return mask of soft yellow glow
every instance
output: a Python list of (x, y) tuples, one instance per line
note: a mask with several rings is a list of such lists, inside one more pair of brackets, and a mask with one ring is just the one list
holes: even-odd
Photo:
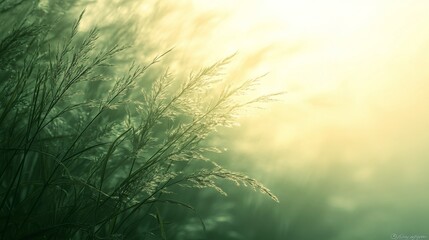
[[(221, 58), (224, 53), (239, 50), (239, 63), (233, 69), (232, 79), (245, 76), (249, 77), (270, 71), (260, 92), (283, 90), (288, 92), (283, 102), (252, 118), (245, 119), (240, 130), (231, 134), (236, 145), (233, 149), (250, 157), (258, 172), (267, 172), (265, 180), (280, 178), (287, 180), (318, 183), (322, 188), (325, 180), (332, 178), (336, 182), (346, 182), (351, 186), (357, 187), (355, 194), (347, 196), (333, 196), (328, 200), (333, 207), (343, 211), (358, 211), (362, 205), (372, 201), (370, 196), (376, 196), (381, 201), (392, 201), (396, 208), (404, 208), (410, 204), (418, 204), (429, 198), (421, 193), (419, 198), (410, 198), (400, 203), (396, 197), (416, 195), (428, 181), (427, 174), (422, 169), (428, 169), (429, 115), (429, 32), (427, 28), (429, 1), (249, 1), (237, 3), (233, 6), (222, 2), (208, 8), (203, 1), (196, 0), (204, 11), (219, 11), (223, 17), (217, 22), (218, 28), (203, 31), (182, 49), (188, 53), (198, 48), (199, 63), (207, 61), (207, 57)], [(235, 160), (242, 165), (248, 164), (248, 158)], [(410, 191), (399, 190), (397, 186)], [(285, 193), (287, 202), (289, 193)]]
[[(283, 102), (257, 117), (244, 120), (239, 145), (244, 151), (262, 151), (254, 148), (254, 142), (259, 140), (268, 153), (276, 153), (279, 162), (262, 165), (278, 170), (282, 164), (313, 164), (329, 165), (329, 162), (340, 161), (359, 162), (363, 165), (376, 161), (389, 161), (394, 156), (410, 154), (421, 155), (429, 135), (429, 102), (426, 97), (429, 90), (429, 31), (427, 27), (429, 0), (367, 0), (351, 1), (329, 0), (324, 1), (304, 0), (297, 1), (255, 0), (219, 1), (195, 0), (191, 1), (144, 1), (141, 6), (134, 9), (139, 11), (137, 15), (121, 14), (127, 17), (143, 18), (141, 38), (142, 44), (157, 46), (157, 52), (175, 46), (171, 62), (172, 67), (180, 76), (182, 69), (195, 69), (238, 51), (238, 57), (227, 71), (231, 81), (253, 77), (269, 72), (259, 90), (263, 92), (283, 90), (288, 92)], [(104, 21), (108, 18), (97, 16), (100, 7), (108, 7), (107, 2), (100, 0), (97, 6), (87, 8), (87, 21), (94, 23), (96, 19)], [(160, 15), (151, 15), (157, 6), (167, 9)], [(125, 9), (117, 9), (118, 14)], [(289, 155), (283, 154), (286, 148)]]

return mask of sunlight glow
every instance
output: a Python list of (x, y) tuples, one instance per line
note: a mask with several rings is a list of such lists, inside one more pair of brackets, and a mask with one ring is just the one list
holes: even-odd
[[(428, 81), (429, 31), (424, 30), (429, 18), (425, 11), (429, 8), (429, 1), (341, 1), (337, 0), (321, 1), (236, 1), (233, 7), (225, 2), (195, 1), (195, 6), (224, 12), (224, 6), (233, 13), (225, 20), (221, 30), (210, 36), (218, 39), (209, 47), (218, 53), (221, 45), (231, 45), (239, 49), (243, 60), (236, 75), (269, 72), (267, 85), (260, 90), (264, 92), (274, 89), (284, 89), (288, 92), (285, 102), (272, 110), (270, 117), (264, 116), (247, 120), (247, 141), (239, 142), (244, 151), (251, 151), (255, 140), (270, 143), (266, 147), (268, 152), (275, 152), (286, 147), (294, 153), (293, 158), (301, 164), (306, 161), (324, 163), (323, 159), (347, 161), (386, 161), (396, 154), (389, 150), (406, 151), (423, 149), (418, 143), (427, 138), (429, 115), (429, 104), (424, 99), (429, 87)], [(281, 162), (285, 158), (278, 156)]]
[[(394, 149), (407, 152), (423, 148), (423, 143), (415, 144), (415, 137), (420, 142), (429, 138), (425, 132), (429, 132), (429, 103), (425, 101), (429, 86), (428, 81), (429, 31), (425, 29), (428, 21), (429, 0), (382, 0), (342, 1), (338, 0), (316, 1), (309, 0), (297, 1), (255, 0), (225, 1), (196, 0), (192, 1), (144, 1), (138, 9), (142, 19), (150, 19), (141, 23), (141, 30), (149, 26), (152, 38), (148, 38), (144, 30), (141, 34), (142, 47), (147, 41), (161, 49), (175, 48), (171, 68), (175, 73), (186, 75), (181, 69), (197, 69), (238, 51), (237, 57), (226, 71), (230, 81), (240, 81), (269, 73), (259, 88), (260, 93), (287, 91), (282, 103), (273, 105), (268, 114), (261, 114), (257, 117), (244, 119), (240, 134), (242, 140), (239, 144), (243, 151), (252, 151), (255, 139), (264, 139), (266, 152), (282, 152), (286, 146), (293, 156), (291, 161), (326, 164), (335, 159), (345, 161), (385, 161), (395, 154), (385, 149)], [(88, 22), (107, 18), (97, 17), (97, 7), (87, 9)], [(279, 153), (278, 163), (269, 165), (278, 170), (277, 164), (285, 164), (283, 153)], [(98, 7), (106, 6), (106, 2), (100, 0)], [(139, 17), (125, 14), (126, 17)]]

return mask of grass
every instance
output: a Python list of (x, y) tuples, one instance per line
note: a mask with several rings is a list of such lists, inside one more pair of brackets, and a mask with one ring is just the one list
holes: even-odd
[[(77, 30), (83, 13), (74, 24), (62, 42), (53, 45), (45, 40), (50, 30), (48, 26), (22, 21), (9, 31), (3, 33), (0, 40), (0, 224), (0, 235), (2, 239), (127, 239), (141, 231), (166, 239), (164, 222), (159, 210), (166, 204), (174, 204), (192, 210), (191, 206), (174, 199), (175, 187), (212, 188), (225, 195), (218, 181), (224, 179), (259, 190), (278, 202), (277, 197), (256, 180), (243, 174), (224, 169), (209, 157), (213, 152), (222, 153), (206, 139), (219, 128), (234, 126), (237, 116), (245, 109), (259, 103), (270, 101), (276, 94), (251, 97), (252, 89), (259, 80), (255, 78), (235, 85), (223, 80), (223, 69), (232, 60), (231, 56), (193, 73), (184, 81), (174, 79), (174, 75), (167, 70), (147, 87), (139, 88), (139, 82), (147, 81), (146, 73), (171, 50), (164, 52), (145, 65), (131, 64), (128, 71), (121, 76), (121, 70), (111, 64), (117, 56), (122, 55), (125, 48), (118, 45), (105, 49), (97, 42), (99, 34), (96, 28), (82, 34)], [(138, 230), (127, 228), (137, 222)]]

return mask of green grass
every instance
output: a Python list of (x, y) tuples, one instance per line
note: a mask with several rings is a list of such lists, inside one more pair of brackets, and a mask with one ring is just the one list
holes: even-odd
[(106, 49), (98, 41), (99, 34), (96, 28), (84, 33), (77, 31), (82, 14), (61, 41), (53, 44), (46, 40), (52, 27), (23, 20), (1, 35), (0, 46), (0, 231), (1, 239), (127, 239), (145, 234), (166, 239), (164, 219), (159, 209), (170, 203), (193, 211), (192, 207), (175, 199), (174, 193), (178, 187), (201, 188), (212, 188), (225, 195), (217, 180), (224, 179), (261, 191), (277, 202), (277, 197), (256, 180), (243, 174), (224, 169), (208, 156), (222, 152), (206, 140), (220, 128), (234, 126), (237, 116), (245, 109), (259, 103), (270, 101), (276, 94), (252, 97), (251, 91), (258, 79), (254, 79), (234, 84), (223, 81), (223, 69), (232, 60), (231, 56), (193, 73), (185, 80), (176, 79), (167, 69), (154, 82), (144, 75), (170, 51), (166, 51), (144, 65), (130, 64), (129, 70), (122, 74), (123, 70), (111, 64), (126, 50), (118, 44)]

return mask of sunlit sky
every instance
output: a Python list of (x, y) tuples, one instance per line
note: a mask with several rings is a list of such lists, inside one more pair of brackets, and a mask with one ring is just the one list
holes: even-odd
[(353, 195), (334, 195), (331, 199), (333, 206), (346, 210), (352, 210), (379, 194), (376, 202), (393, 201), (396, 209), (405, 209), (409, 206), (413, 206), (423, 212), (423, 204), (429, 197), (423, 193), (429, 179), (424, 170), (428, 168), (429, 144), (429, 29), (427, 29), (429, 1), (387, 1), (244, 1), (237, 2), (233, 6), (223, 1), (209, 4), (204, 1), (197, 1), (196, 7), (209, 11), (228, 12), (228, 16), (218, 22), (219, 26), (202, 41), (210, 41), (207, 55), (218, 56), (220, 49), (238, 49), (242, 61), (235, 76), (256, 74), (266, 71), (270, 73), (266, 78), (265, 87), (260, 91), (283, 90), (288, 91), (282, 102), (254, 117), (243, 120), (243, 131), (237, 131), (237, 146), (249, 156), (266, 153), (255, 159), (261, 168), (278, 176), (296, 176), (317, 178), (325, 174), (336, 176), (338, 182), (349, 181), (358, 183)]
[[(288, 92), (283, 105), (279, 106), (269, 116), (262, 114), (250, 124), (261, 124), (247, 134), (261, 137), (268, 127), (275, 128), (266, 135), (266, 142), (276, 141), (266, 147), (282, 148), (296, 144), (304, 148), (308, 158), (317, 161), (327, 148), (358, 161), (385, 160), (403, 150), (410, 154), (423, 150), (426, 145), (429, 115), (426, 93), (429, 89), (429, 60), (429, 30), (425, 27), (429, 21), (429, 1), (392, 1), (254, 1), (238, 2), (233, 6), (222, 1), (209, 4), (204, 1), (197, 1), (196, 7), (206, 10), (228, 11), (230, 14), (211, 35), (215, 39), (210, 43), (218, 43), (209, 48), (215, 57), (219, 47), (225, 46), (239, 49), (244, 58), (240, 71), (262, 72), (269, 71), (265, 88), (284, 89)], [(369, 158), (361, 154), (375, 155)]]
[[(230, 78), (234, 81), (269, 73), (261, 85), (260, 92), (287, 91), (282, 101), (252, 118), (243, 119), (242, 140), (237, 143), (241, 149), (252, 150), (256, 140), (264, 142), (266, 151), (275, 152), (287, 148), (296, 154), (286, 162), (319, 162), (323, 159), (341, 158), (347, 161), (371, 162), (386, 161), (399, 154), (417, 157), (424, 152), (429, 135), (429, 103), (425, 94), (429, 89), (429, 29), (427, 29), (429, 0), (378, 0), (342, 1), (338, 0), (316, 1), (307, 0), (295, 1), (256, 0), (218, 1), (203, 0), (185, 1), (145, 1), (130, 14), (130, 9), (114, 9), (109, 16), (99, 17), (101, 7), (108, 8), (109, 4), (100, 0), (98, 6), (88, 7), (86, 21), (90, 23), (114, 21), (114, 17), (135, 19), (141, 21), (142, 34), (140, 39), (143, 45), (149, 40), (161, 50), (175, 47), (171, 62), (173, 69), (198, 68), (238, 51), (236, 59), (229, 70)], [(280, 156), (276, 164), (282, 161)], [(159, 8), (157, 14), (152, 13)]]

